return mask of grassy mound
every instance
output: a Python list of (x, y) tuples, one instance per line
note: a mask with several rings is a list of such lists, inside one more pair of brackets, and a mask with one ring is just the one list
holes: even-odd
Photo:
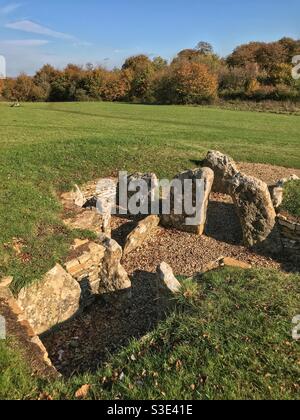
[[(85, 398), (94, 399), (197, 399), (203, 400), (223, 399), (300, 399), (300, 380), (300, 343), (292, 339), (292, 320), (300, 311), (299, 305), (300, 287), (299, 276), (282, 274), (270, 271), (226, 269), (206, 274), (199, 283), (184, 280), (182, 294), (176, 298), (176, 309), (157, 329), (141, 340), (135, 340), (118, 354), (111, 358), (111, 362), (94, 374), (76, 376), (71, 379), (52, 383), (39, 382), (31, 378), (32, 386), (36, 395), (43, 392), (55, 399), (74, 399), (76, 391), (84, 384), (90, 384), (90, 389)], [(8, 377), (7, 370), (14, 369), (8, 365), (4, 373)]]

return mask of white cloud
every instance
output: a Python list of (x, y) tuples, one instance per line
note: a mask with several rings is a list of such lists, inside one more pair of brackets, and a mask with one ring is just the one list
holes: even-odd
[(76, 42), (72, 45), (75, 47), (88, 47), (93, 46), (93, 44), (89, 42), (81, 41), (77, 41), (79, 42)]
[(25, 32), (38, 34), (64, 40), (75, 40), (75, 37), (71, 35), (53, 30), (29, 20), (23, 20), (19, 21), (6, 24), (5, 27), (11, 29), (17, 30)]
[(19, 3), (11, 3), (13, 4), (9, 4), (0, 8), (0, 15), (8, 15), (12, 13), (16, 10), (21, 7), (21, 4)]
[(49, 43), (50, 42), (46, 40), (32, 39), (27, 39), (25, 40), (6, 40), (0, 41), (0, 46), (3, 47), (7, 46), (14, 47), (36, 47), (45, 45)]

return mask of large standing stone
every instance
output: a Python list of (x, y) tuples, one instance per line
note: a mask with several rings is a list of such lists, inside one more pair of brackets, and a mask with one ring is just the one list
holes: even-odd
[(159, 216), (154, 215), (150, 215), (138, 223), (137, 227), (128, 235), (125, 245), (124, 250), (124, 256), (132, 252), (139, 247), (150, 237), (153, 232), (158, 226), (160, 222)]
[[(198, 169), (192, 170), (179, 174), (175, 179), (180, 181), (183, 193), (182, 197), (172, 187), (170, 195), (166, 200), (170, 200), (170, 210), (169, 214), (162, 214), (161, 219), (162, 226), (173, 227), (179, 230), (199, 235), (203, 234), (206, 222), (209, 199), (214, 180), (214, 172), (209, 168)], [(192, 203), (196, 210), (193, 214), (187, 214), (185, 210), (185, 205), (184, 196), (185, 190), (184, 186), (185, 180), (191, 180), (193, 185), (192, 196)], [(197, 196), (197, 191), (196, 187), (197, 181), (201, 181), (203, 189), (201, 199), (198, 204), (196, 200)], [(195, 217), (197, 212), (199, 216), (198, 219), (192, 224), (187, 220)], [(180, 208), (182, 206), (182, 210), (181, 214), (177, 214), (176, 208)]]
[(212, 169), (214, 173), (214, 178), (213, 191), (225, 194), (230, 194), (230, 182), (234, 176), (238, 174), (239, 170), (235, 162), (232, 158), (217, 151), (209, 151), (203, 163), (203, 166), (208, 167)]
[(56, 265), (51, 271), (49, 271), (41, 281), (35, 283), (27, 288), (22, 289), (18, 297), (18, 303), (28, 319), (36, 334), (41, 334), (74, 316), (79, 309), (81, 292), (81, 289), (77, 281), (70, 276), (60, 265)]
[[(158, 186), (158, 180), (157, 176), (153, 173), (144, 173), (146, 174), (139, 173), (135, 173), (128, 176), (123, 183), (118, 183), (117, 190), (117, 203), (120, 207), (120, 209), (127, 210), (127, 214), (131, 214), (129, 207), (129, 203), (131, 198), (137, 194), (140, 194), (139, 206), (141, 209), (140, 214), (149, 214), (149, 210), (151, 207), (151, 202), (154, 198), (155, 191)], [(123, 203), (120, 199), (120, 193), (121, 187), (127, 189), (127, 202)], [(144, 195), (139, 189), (139, 185), (140, 181), (145, 181), (147, 185), (147, 188)], [(143, 211), (143, 203), (146, 203), (148, 200), (148, 206), (145, 205), (145, 211)], [(130, 191), (131, 188), (134, 191)]]
[(276, 221), (276, 214), (267, 184), (255, 178), (241, 174), (237, 174), (233, 179), (230, 186), (230, 192), (236, 206), (242, 227), (245, 245), (251, 247), (266, 241), (274, 229)]
[(113, 293), (119, 291), (127, 291), (129, 296), (131, 295), (131, 282), (127, 273), (121, 264), (121, 261), (123, 254), (122, 248), (120, 246), (117, 242), (109, 238), (107, 238), (103, 243), (105, 248), (105, 252), (102, 264), (101, 275), (101, 279), (99, 287), (99, 294), (106, 294)]

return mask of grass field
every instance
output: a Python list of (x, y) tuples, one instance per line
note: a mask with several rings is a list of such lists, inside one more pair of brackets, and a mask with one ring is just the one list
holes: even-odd
[[(7, 274), (13, 275), (15, 279), (14, 285), (16, 289), (40, 276), (54, 265), (67, 251), (72, 235), (62, 224), (59, 216), (60, 206), (55, 193), (69, 188), (75, 184), (124, 169), (131, 171), (153, 171), (162, 176), (171, 176), (180, 170), (195, 166), (194, 162), (204, 157), (208, 149), (217, 149), (230, 154), (237, 160), (267, 163), (300, 168), (300, 150), (299, 145), (300, 117), (294, 116), (224, 110), (207, 107), (167, 107), (101, 103), (43, 104), (25, 104), (19, 109), (0, 103), (0, 230), (1, 234), (0, 255), (0, 276)], [(13, 238), (23, 239), (25, 247), (25, 258), (16, 260), (11, 244)]]
[(176, 300), (176, 308), (165, 321), (140, 341), (134, 340), (94, 374), (76, 375), (70, 379), (48, 382), (32, 377), (19, 354), (13, 347), (0, 345), (0, 399), (36, 399), (44, 392), (44, 397), (56, 399), (75, 399), (76, 392), (82, 385), (89, 384), (91, 389), (86, 395), (86, 399), (116, 399), (120, 400), (145, 399), (167, 400), (172, 399), (203, 400), (252, 399), (300, 399), (300, 389), (299, 342), (292, 340), (292, 320), (299, 309), (299, 299), (300, 287), (298, 276), (286, 275), (269, 271), (227, 269), (205, 275), (199, 284), (187, 280), (183, 281), (183, 290)]

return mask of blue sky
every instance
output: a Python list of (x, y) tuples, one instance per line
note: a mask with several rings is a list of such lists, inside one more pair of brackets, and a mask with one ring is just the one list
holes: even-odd
[(122, 0), (18, 0), (14, 1), (0, 0), (0, 54), (6, 57), (9, 76), (24, 71), (31, 74), (45, 62), (61, 67), (69, 62), (84, 64), (88, 62), (104, 65), (109, 68), (121, 65), (125, 57), (141, 53), (152, 55), (162, 55), (170, 60), (180, 49), (193, 47), (202, 40), (211, 42), (220, 55), (227, 55), (236, 45), (255, 40), (271, 41), (286, 36), (300, 38), (300, 0)]

